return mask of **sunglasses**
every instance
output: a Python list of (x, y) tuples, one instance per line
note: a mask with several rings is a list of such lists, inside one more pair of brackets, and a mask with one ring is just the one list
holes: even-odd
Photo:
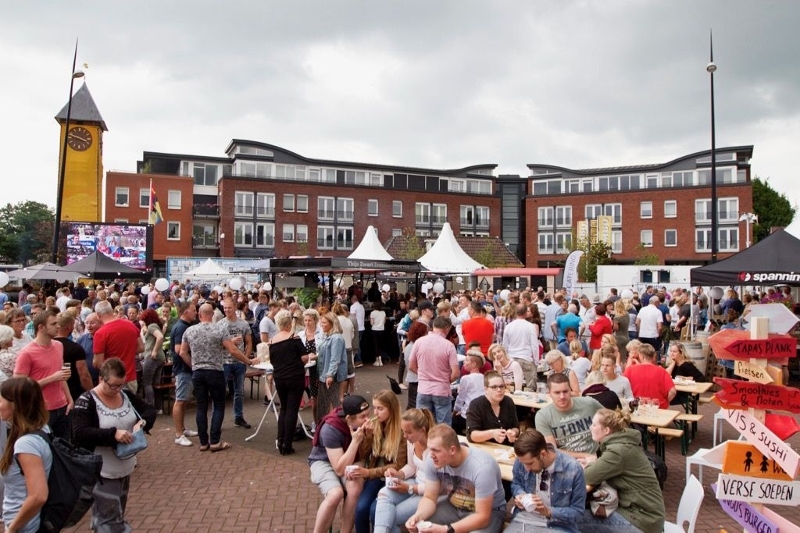
[(548, 470), (543, 470), (540, 475), (540, 479), (539, 490), (543, 492), (548, 491), (549, 487), (548, 483), (550, 474)]

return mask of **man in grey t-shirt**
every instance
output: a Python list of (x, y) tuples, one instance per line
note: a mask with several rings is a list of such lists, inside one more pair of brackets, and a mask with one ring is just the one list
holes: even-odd
[[(236, 305), (232, 298), (227, 298), (223, 300), (224, 317), (217, 324), (225, 328), (240, 351), (249, 359), (253, 352), (253, 344), (250, 327), (247, 322), (236, 315)], [(223, 367), (226, 383), (233, 380), (234, 396), (233, 406), (234, 414), (234, 425), (248, 429), (252, 426), (243, 419), (243, 396), (245, 375), (247, 370), (247, 365), (237, 360), (226, 352), (224, 356), (224, 363)]]
[(505, 515), (505, 497), (499, 467), (495, 459), (485, 452), (461, 445), (454, 430), (448, 424), (438, 424), (429, 431), (427, 446), (430, 455), (424, 462), (425, 491), (416, 511), (405, 524), (408, 529), (416, 528), (421, 521), (429, 521), (437, 525), (447, 526), (447, 531), (468, 531), (480, 533), (497, 533), (501, 531)]
[[(255, 362), (251, 360), (235, 345), (234, 340), (223, 325), (213, 323), (214, 308), (211, 304), (205, 303), (199, 309), (199, 323), (188, 328), (183, 336), (180, 355), (191, 358), (192, 372), (192, 382), (197, 398), (196, 422), (201, 445), (200, 450), (220, 451), (230, 448), (230, 444), (221, 440), (221, 428), (224, 418), (224, 409), (226, 384), (223, 370), (225, 351), (229, 353), (235, 358), (245, 364), (251, 364)], [(209, 441), (208, 412), (209, 398), (212, 403), (211, 427)]]
[(549, 394), (553, 402), (542, 409), (536, 414), (535, 421), (536, 429), (545, 436), (546, 440), (554, 445), (561, 451), (576, 458), (586, 457), (596, 453), (597, 445), (592, 439), (591, 432), (592, 417), (603, 406), (593, 398), (583, 397), (572, 397), (568, 376), (561, 373), (555, 373), (548, 378), (547, 384)]

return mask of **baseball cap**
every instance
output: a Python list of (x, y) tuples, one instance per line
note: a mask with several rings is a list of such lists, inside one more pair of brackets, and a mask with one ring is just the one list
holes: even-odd
[(422, 300), (418, 305), (418, 307), (417, 307), (420, 312), (427, 309), (436, 311), (431, 301), (427, 300)]
[(339, 414), (340, 417), (357, 415), (365, 410), (369, 409), (370, 405), (364, 397), (357, 395), (352, 395), (344, 398), (342, 405), (342, 409)]

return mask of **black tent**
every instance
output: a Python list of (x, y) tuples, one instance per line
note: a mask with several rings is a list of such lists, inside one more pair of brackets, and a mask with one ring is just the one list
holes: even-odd
[(143, 276), (147, 274), (141, 270), (128, 266), (109, 257), (97, 251), (95, 251), (86, 257), (67, 266), (59, 268), (60, 272), (72, 272), (82, 274), (92, 278), (127, 277)]
[(793, 286), (800, 286), (800, 240), (782, 229), (777, 231), (750, 247), (724, 260), (706, 266), (694, 268), (690, 272), (690, 281), (692, 286), (732, 285), (770, 285), (783, 284)]

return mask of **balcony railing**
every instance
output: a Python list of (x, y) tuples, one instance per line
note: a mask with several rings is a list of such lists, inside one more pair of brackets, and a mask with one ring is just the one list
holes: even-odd
[(219, 218), (219, 204), (193, 204), (193, 217), (198, 218)]
[(275, 218), (275, 207), (259, 207), (256, 211), (256, 216), (259, 218)]

